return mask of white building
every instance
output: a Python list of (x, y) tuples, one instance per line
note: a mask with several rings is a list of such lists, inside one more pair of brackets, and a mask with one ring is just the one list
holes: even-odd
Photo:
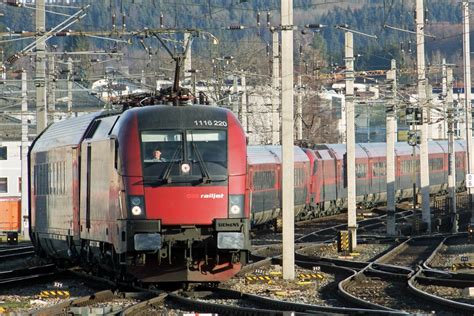
[(0, 171), (1, 169), (0, 178), (0, 198), (21, 197), (21, 141), (4, 141), (0, 143)]

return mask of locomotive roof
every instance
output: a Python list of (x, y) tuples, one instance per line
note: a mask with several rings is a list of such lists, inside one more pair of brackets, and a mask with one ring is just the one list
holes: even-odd
[(71, 145), (78, 145), (83, 137), (84, 134), (91, 123), (94, 119), (108, 112), (106, 111), (100, 111), (64, 120), (50, 125), (36, 140), (31, 151), (37, 152), (46, 151), (56, 147)]
[(220, 123), (229, 121), (227, 116), (230, 111), (221, 107), (198, 105), (179, 106), (165, 105), (154, 105), (152, 106), (148, 106), (130, 109), (124, 112), (118, 124), (121, 124), (120, 121), (127, 120), (136, 115), (140, 128), (144, 129), (160, 127), (161, 128), (175, 128), (200, 127), (204, 128), (225, 127)]
[[(281, 146), (247, 146), (247, 159), (249, 164), (261, 164), (276, 163), (280, 163), (282, 159)], [(305, 153), (300, 147), (294, 146), (294, 156), (295, 162), (306, 162), (310, 160)]]

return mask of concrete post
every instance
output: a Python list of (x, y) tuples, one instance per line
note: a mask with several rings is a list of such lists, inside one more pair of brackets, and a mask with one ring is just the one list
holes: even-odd
[(386, 166), (387, 174), (386, 172), (387, 194), (387, 235), (393, 236), (396, 235), (396, 228), (395, 213), (396, 209), (395, 196), (396, 190), (395, 181), (396, 173), (395, 168), (396, 164), (395, 157), (395, 146), (397, 126), (396, 111), (397, 86), (396, 75), (396, 60), (391, 60), (391, 68), (387, 73), (387, 80), (391, 83), (392, 95), (387, 107), (386, 136)]
[(55, 57), (52, 53), (48, 58), (49, 62), (49, 73), (48, 77), (49, 81), (48, 83), (49, 91), (50, 91), (47, 98), (48, 102), (48, 122), (53, 123), (54, 121), (55, 112), (56, 94), (55, 68)]
[(448, 111), (446, 98), (447, 100), (447, 71), (446, 60), (444, 57), (442, 60), (442, 92), (441, 94), (444, 101), (443, 104), (443, 120), (442, 127), (439, 131), (438, 135), (438, 139), (443, 139), (448, 138), (448, 132), (447, 128), (448, 120), (447, 113)]
[(67, 89), (68, 93), (67, 102), (67, 116), (70, 117), (72, 116), (72, 101), (73, 95), (72, 97), (73, 81), (73, 63), (71, 58), (68, 58), (67, 65), (68, 70), (67, 83)]
[(245, 133), (248, 133), (248, 119), (247, 102), (246, 83), (246, 79), (245, 75), (242, 75), (241, 78), (242, 93), (241, 98), (241, 114), (242, 118), (241, 120)]
[(303, 128), (302, 117), (303, 113), (302, 109), (303, 99), (302, 78), (302, 75), (298, 75), (298, 84), (297, 105), (297, 140), (302, 140), (303, 138)]
[(37, 130), (37, 135), (39, 135), (47, 125), (46, 91), (45, 80), (46, 74), (45, 67), (46, 69), (45, 40), (38, 40), (45, 31), (45, 0), (36, 0), (36, 14), (35, 18), (36, 26), (36, 36), (37, 40), (36, 49), (36, 60), (35, 64), (36, 70), (35, 78), (36, 94), (36, 108)]
[(450, 207), (452, 219), (452, 233), (458, 233), (458, 218), (456, 204), (456, 169), (454, 135), (454, 124), (455, 122), (454, 117), (455, 111), (452, 92), (453, 86), (453, 71), (450, 67), (447, 71), (447, 85), (448, 91), (446, 100), (448, 112), (448, 160), (449, 164), (448, 169), (448, 190), (450, 199)]
[[(187, 51), (186, 52), (184, 64), (184, 77), (185, 81), (190, 81), (192, 75), (190, 71), (192, 68), (192, 42), (191, 42)], [(185, 48), (188, 42), (188, 41), (192, 41), (192, 38), (190, 33), (186, 32), (184, 34), (184, 46)]]
[(233, 89), (232, 94), (234, 95), (234, 99), (232, 103), (232, 110), (236, 117), (239, 118), (239, 99), (237, 98), (238, 90), (238, 78), (234, 73), (233, 78)]
[(355, 249), (357, 246), (356, 202), (356, 180), (355, 147), (355, 126), (354, 93), (354, 66), (353, 43), (353, 32), (345, 31), (345, 62), (346, 66), (345, 79), (345, 94), (346, 116), (346, 141), (347, 163), (346, 165), (347, 175), (348, 223), (347, 224), (350, 236), (352, 248)]
[(22, 94), (21, 103), (21, 170), (21, 215), (22, 213), (21, 222), (22, 227), (21, 231), (22, 235), (25, 240), (29, 240), (29, 230), (28, 211), (29, 207), (28, 190), (28, 164), (27, 160), (28, 148), (28, 128), (27, 87), (27, 75), (25, 70), (22, 70), (21, 96)]
[[(466, 156), (467, 174), (472, 174), (474, 171), (474, 155), (470, 152), (473, 150), (472, 129), (472, 115), (471, 92), (471, 83), (470, 42), (469, 1), (467, 0), (463, 0), (462, 7), (463, 5), (463, 40), (464, 62), (464, 79), (465, 101), (465, 134), (467, 147)], [(471, 223), (474, 223), (474, 210), (472, 206), (473, 192), (473, 188), (468, 188), (469, 198), (469, 206), (471, 210)]]
[(293, 0), (281, 0), (282, 54), (281, 52), (282, 70), (282, 163), (282, 204), (283, 238), (283, 278), (287, 280), (292, 280), (295, 276), (294, 258), (295, 254), (294, 249), (294, 153), (294, 127), (293, 70)]
[(279, 110), (280, 90), (280, 77), (279, 70), (280, 66), (279, 45), (279, 33), (275, 29), (272, 33), (272, 145), (280, 144), (280, 114)]
[(425, 64), (424, 17), (423, 0), (416, 0), (416, 26), (417, 48), (418, 99), (418, 103), (423, 115), (423, 120), (420, 131), (421, 131), (420, 140), (420, 180), (422, 199), (422, 220), (427, 226), (428, 233), (431, 233), (431, 221), (430, 198), (429, 166), (428, 147), (428, 131), (429, 125), (427, 120), (428, 108), (428, 104), (426, 104), (426, 87)]

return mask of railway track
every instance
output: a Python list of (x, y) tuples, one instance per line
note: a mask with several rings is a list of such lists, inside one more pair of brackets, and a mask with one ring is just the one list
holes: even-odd
[(13, 259), (18, 258), (30, 257), (34, 255), (34, 247), (30, 245), (28, 246), (17, 246), (12, 248), (0, 249), (0, 262)]
[(45, 265), (27, 268), (18, 269), (0, 272), (0, 285), (4, 286), (9, 285), (27, 284), (36, 281), (40, 281), (52, 276), (57, 275), (58, 271), (54, 264)]
[(431, 279), (425, 276), (422, 268), (424, 263), (435, 255), (444, 241), (444, 236), (437, 237), (413, 238), (408, 240), (381, 257), (354, 275), (346, 279), (339, 284), (339, 290), (346, 298), (362, 306), (387, 310), (415, 313), (431, 313), (435, 311), (442, 314), (451, 315), (464, 315), (467, 311), (474, 312), (474, 305), (458, 302), (428, 293), (418, 286), (420, 282), (427, 284), (441, 284), (445, 286), (455, 280), (446, 281), (446, 276), (442, 277), (431, 274)]

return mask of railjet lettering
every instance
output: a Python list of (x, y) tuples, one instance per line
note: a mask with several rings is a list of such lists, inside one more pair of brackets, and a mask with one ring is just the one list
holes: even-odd
[(186, 198), (191, 199), (199, 199), (197, 198), (204, 199), (223, 199), (224, 197), (224, 193), (215, 193), (201, 194), (191, 193), (186, 195)]
[(224, 194), (223, 193), (219, 194), (214, 193), (211, 193), (207, 194), (202, 194), (199, 196), (203, 199), (222, 199), (224, 198)]

